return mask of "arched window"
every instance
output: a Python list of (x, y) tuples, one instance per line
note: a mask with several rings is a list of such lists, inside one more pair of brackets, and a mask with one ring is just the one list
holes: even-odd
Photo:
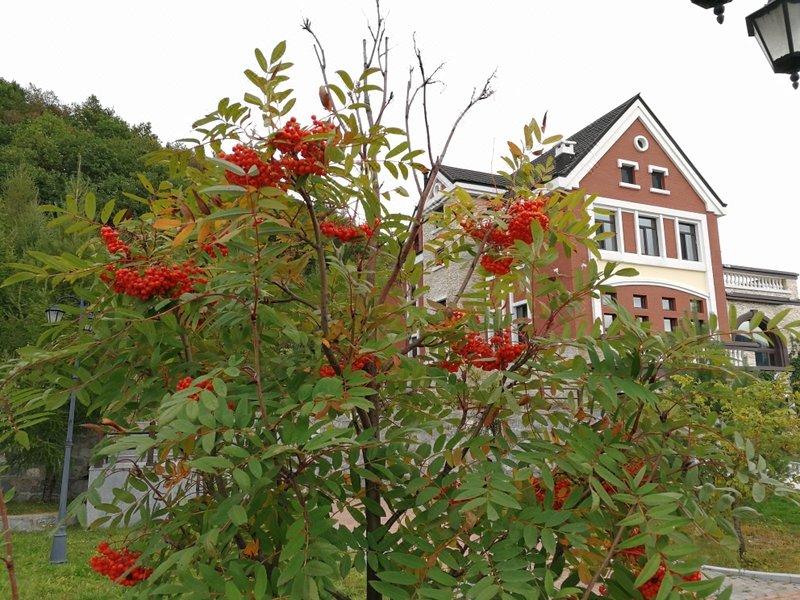
[(749, 331), (741, 331), (734, 336), (734, 341), (757, 345), (753, 350), (755, 357), (755, 366), (762, 368), (782, 368), (788, 366), (788, 354), (786, 346), (782, 339), (772, 332), (766, 331), (769, 318), (765, 316), (759, 324), (751, 323), (752, 318), (757, 314), (752, 310), (739, 317), (736, 328)]

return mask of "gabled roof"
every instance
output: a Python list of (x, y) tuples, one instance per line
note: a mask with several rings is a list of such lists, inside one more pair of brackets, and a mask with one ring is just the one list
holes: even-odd
[[(534, 163), (542, 163), (552, 156), (554, 163), (553, 179), (563, 178), (575, 186), (597, 158), (590, 158), (595, 151), (602, 152), (605, 145), (620, 135), (624, 127), (637, 118), (641, 118), (656, 137), (682, 169), (695, 189), (705, 200), (707, 207), (722, 215), (726, 205), (711, 187), (639, 94), (638, 93), (577, 132), (563, 139), (574, 143), (574, 154), (562, 153), (555, 157), (555, 147), (535, 159)], [(464, 183), (499, 188), (506, 187), (509, 182), (505, 179), (490, 173), (452, 167), (442, 165), (441, 172), (444, 177), (454, 183)]]
[(452, 182), (480, 185), (495, 188), (506, 188), (510, 182), (505, 178), (495, 174), (444, 165), (441, 165), (439, 172), (446, 178)]
[(544, 163), (548, 157), (554, 156), (554, 170), (552, 174), (553, 178), (568, 175), (571, 171), (594, 147), (636, 100), (641, 100), (641, 95), (637, 94), (597, 119), (579, 131), (564, 139), (574, 142), (575, 154), (561, 154), (555, 157), (555, 151), (553, 147), (533, 162), (538, 163)]

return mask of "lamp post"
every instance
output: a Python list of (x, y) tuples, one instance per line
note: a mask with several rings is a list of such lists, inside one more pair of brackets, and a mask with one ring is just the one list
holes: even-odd
[[(793, 86), (796, 90), (800, 81), (800, 0), (768, 0), (765, 6), (746, 17), (748, 36), (755, 37), (770, 63), (774, 72), (789, 74)], [(713, 8), (718, 22), (722, 23), (724, 19), (724, 5), (733, 0), (691, 0), (691, 2), (705, 9)]]
[[(51, 548), (50, 559), (50, 564), (58, 564), (67, 562), (66, 541), (67, 534), (66, 523), (66, 512), (70, 470), (71, 454), (73, 443), (74, 420), (76, 401), (76, 393), (74, 389), (70, 391), (67, 430), (66, 434), (59, 501), (58, 522), (58, 529), (54, 535)], [(46, 321), (52, 324), (60, 322), (66, 312), (58, 304), (66, 299), (77, 303), (80, 309), (79, 320), (81, 320), (86, 305), (85, 300), (71, 296), (62, 296), (51, 307), (45, 310)], [(74, 364), (76, 372), (79, 365), (77, 358)]]

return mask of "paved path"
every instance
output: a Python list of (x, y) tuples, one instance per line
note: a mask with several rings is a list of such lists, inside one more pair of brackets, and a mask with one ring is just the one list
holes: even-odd
[(730, 600), (800, 600), (800, 583), (788, 583), (758, 579), (735, 575), (737, 576), (726, 576), (726, 585), (732, 585), (734, 590)]

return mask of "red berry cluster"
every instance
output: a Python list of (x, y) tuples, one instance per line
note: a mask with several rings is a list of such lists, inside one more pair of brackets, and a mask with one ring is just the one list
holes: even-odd
[[(285, 174), (283, 169), (278, 162), (271, 160), (267, 162), (263, 161), (255, 150), (241, 144), (237, 144), (230, 155), (220, 151), (219, 158), (237, 165), (245, 171), (245, 176), (226, 171), (225, 175), (228, 182), (235, 185), (258, 187), (277, 187), (286, 190)], [(254, 166), (258, 172), (249, 174)]]
[(217, 259), (217, 251), (221, 257), (228, 256), (228, 248), (224, 245), (217, 242), (217, 237), (212, 235), (208, 239), (207, 243), (201, 245), (201, 250), (205, 252), (213, 259)]
[(113, 264), (108, 265), (105, 272), (100, 275), (101, 279), (110, 285), (115, 292), (125, 294), (146, 301), (157, 296), (164, 296), (177, 297), (185, 293), (191, 292), (196, 285), (206, 283), (207, 279), (201, 276), (203, 270), (195, 265), (195, 260), (190, 260), (181, 264), (168, 265), (154, 264), (142, 269), (136, 266), (126, 267), (119, 267)]
[[(226, 172), (226, 179), (232, 184), (259, 188), (264, 187), (275, 187), (286, 190), (292, 178), (313, 174), (323, 176), (327, 173), (324, 158), (326, 141), (321, 139), (309, 140), (310, 136), (329, 133), (334, 129), (334, 125), (318, 120), (312, 115), (312, 128), (302, 128), (293, 116), (284, 127), (277, 131), (268, 144), (281, 155), (264, 161), (254, 149), (238, 143), (230, 154), (220, 152), (219, 157), (239, 166), (245, 171), (244, 175)], [(249, 174), (254, 166), (257, 172)]]
[(438, 366), (452, 373), (458, 372), (461, 366), (462, 362), (457, 360), (451, 361), (443, 360), (438, 362)]
[(486, 271), (496, 275), (504, 275), (510, 272), (511, 265), (513, 261), (513, 257), (509, 256), (505, 257), (496, 257), (489, 254), (484, 254), (481, 258), (480, 263)]
[[(561, 478), (555, 481), (553, 493), (553, 503), (552, 508), (555, 510), (560, 510), (571, 493), (571, 482), (565, 478)], [(537, 500), (544, 505), (546, 490), (544, 485), (538, 477), (534, 477), (531, 481)]]
[(466, 337), (453, 346), (453, 351), (464, 360), (485, 371), (503, 369), (516, 360), (525, 349), (525, 344), (511, 342), (509, 329), (497, 331), (487, 343), (480, 332), (468, 332)]
[(372, 227), (365, 223), (358, 226), (343, 224), (338, 224), (327, 221), (320, 222), (320, 228), (323, 234), (329, 238), (335, 238), (341, 242), (349, 242), (354, 240), (371, 239), (380, 224), (381, 220), (376, 218)]
[[(376, 361), (374, 356), (370, 353), (366, 353), (356, 358), (351, 365), (351, 371), (364, 370), (371, 364)], [(336, 370), (330, 365), (322, 365), (319, 370), (320, 377), (336, 377)], [(345, 363), (340, 362), (339, 367), (341, 371), (344, 371), (346, 367)]]
[(311, 116), (313, 126), (309, 130), (301, 127), (293, 116), (284, 127), (275, 134), (270, 143), (282, 153), (280, 160), (281, 165), (286, 171), (294, 176), (302, 176), (312, 174), (323, 176), (327, 173), (324, 162), (324, 156), (326, 144), (325, 140), (307, 140), (309, 136), (328, 133), (334, 129), (334, 125), (317, 120), (315, 116)]
[[(188, 389), (193, 386), (193, 377), (187, 376), (179, 381), (176, 386), (176, 391), (180, 391)], [(210, 391), (213, 390), (213, 385), (212, 380), (207, 379), (196, 384), (196, 387)], [(195, 401), (199, 401), (199, 392), (190, 395), (189, 398)], [(230, 410), (234, 410), (235, 406), (233, 402), (228, 402), (227, 406)]]
[(206, 283), (202, 269), (198, 267), (193, 259), (177, 264), (168, 265), (158, 262), (149, 265), (144, 264), (147, 259), (143, 257), (131, 258), (130, 248), (119, 240), (119, 232), (108, 226), (102, 226), (100, 234), (110, 254), (122, 253), (124, 255), (117, 264), (112, 263), (107, 265), (105, 271), (100, 274), (100, 279), (111, 286), (115, 292), (125, 294), (146, 301), (157, 296), (177, 297), (185, 293), (191, 292), (195, 285)]
[(549, 224), (549, 218), (542, 211), (545, 201), (544, 199), (531, 200), (515, 199), (509, 206), (504, 218), (506, 228), (500, 228), (494, 223), (489, 220), (477, 224), (470, 220), (462, 221), (461, 226), (473, 238), (479, 240), (486, 240), (490, 253), (483, 256), (480, 263), (487, 271), (496, 275), (503, 275), (509, 273), (514, 258), (506, 254), (517, 239), (528, 244), (532, 243), (531, 223), (536, 219), (545, 230)]
[(549, 217), (541, 212), (545, 202), (544, 198), (536, 200), (518, 200), (510, 205), (508, 212), (508, 233), (512, 240), (519, 240), (527, 244), (532, 243), (531, 223), (535, 220), (541, 225), (542, 229), (546, 230), (549, 224)]
[[(663, 562), (662, 564), (653, 576), (646, 582), (638, 588), (639, 591), (646, 600), (652, 600), (657, 596), (667, 571), (666, 565)], [(701, 575), (700, 571), (696, 571), (688, 575), (680, 577), (685, 581), (701, 581)]]
[(141, 553), (131, 551), (125, 547), (118, 551), (112, 550), (108, 542), (101, 542), (98, 546), (98, 554), (89, 559), (89, 565), (96, 572), (123, 586), (133, 586), (149, 577), (153, 571), (150, 567), (134, 566)]
[(128, 246), (119, 240), (119, 232), (110, 226), (102, 226), (100, 232), (101, 236), (110, 254), (115, 254), (120, 252), (129, 258), (130, 256), (130, 250)]

